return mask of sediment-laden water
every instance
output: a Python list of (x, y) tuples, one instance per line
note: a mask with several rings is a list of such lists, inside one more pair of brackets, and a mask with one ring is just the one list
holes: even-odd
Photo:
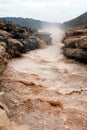
[(11, 120), (17, 122), (15, 123), (27, 125), (29, 126), (29, 130), (87, 130), (87, 65), (82, 64), (77, 62), (76, 61), (67, 59), (62, 55), (61, 50), (62, 45), (61, 40), (63, 33), (64, 32), (56, 30), (53, 34), (52, 36), (54, 37), (53, 41), (53, 45), (47, 47), (43, 49), (40, 49), (29, 52), (25, 54), (20, 58), (16, 58), (9, 61), (7, 68), (4, 73), (2, 85), (2, 91), (5, 91), (6, 93), (8, 104), (7, 104), (11, 112), (10, 117)]

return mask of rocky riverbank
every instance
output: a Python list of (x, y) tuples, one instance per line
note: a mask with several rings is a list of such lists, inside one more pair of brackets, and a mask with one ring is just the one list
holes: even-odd
[[(28, 34), (29, 36), (25, 38), (12, 38), (16, 33), (7, 32), (5, 29), (0, 31), (6, 31), (6, 33), (13, 36), (6, 37), (1, 35), (3, 38), (5, 37), (4, 41), (0, 41), (7, 44), (0, 44), (1, 50), (0, 54), (1, 58), (2, 67), (0, 63), (0, 68), (4, 68), (0, 71), (0, 76), (1, 80), (0, 89), (0, 130), (62, 130), (78, 130), (76, 129), (83, 130), (87, 129), (87, 100), (87, 68), (86, 64), (81, 64), (77, 62), (67, 59), (62, 55), (61, 50), (62, 45), (60, 36), (63, 36), (63, 32), (57, 30), (57, 37), (54, 33), (53, 45), (49, 46), (44, 49), (38, 49), (27, 53), (22, 55), (22, 57), (16, 58), (12, 58), (15, 57), (21, 56), (21, 54), (30, 50), (29, 46), (31, 43), (28, 44), (29, 39), (32, 43), (32, 45), (37, 45), (32, 42), (35, 40), (30, 40), (31, 37), (38, 39), (37, 41), (39, 48), (44, 48), (46, 44), (47, 44), (45, 40), (39, 39), (42, 35), (43, 38), (44, 32), (40, 37), (35, 35), (39, 32), (35, 29), (33, 33)], [(16, 45), (23, 45), (21, 46), (15, 46), (11, 41), (19, 42), (21, 43)], [(48, 36), (49, 40), (50, 40), (50, 35)], [(8, 44), (10, 40), (11, 44)], [(17, 55), (19, 51), (20, 55)], [(69, 37), (71, 35), (69, 32)], [(16, 122), (17, 124), (13, 123)], [(11, 25), (14, 26), (16, 25)], [(20, 26), (15, 26), (18, 27)], [(69, 48), (71, 47), (66, 47)], [(9, 64), (8, 62), (9, 59)]]
[[(1, 21), (0, 22), (0, 91), (1, 91), (1, 85), (3, 74), (4, 71), (10, 58), (19, 57), (20, 57), (22, 53), (26, 53), (28, 51), (41, 48), (44, 48), (48, 42), (51, 43), (51, 39), (50, 34), (41, 33), (41, 34), (36, 30), (34, 30), (30, 28), (22, 27), (18, 25), (14, 25), (10, 23), (8, 23), (6, 24)], [(27, 126), (17, 126), (13, 121), (12, 123), (8, 117), (10, 112), (6, 105), (4, 104), (7, 104), (5, 94), (3, 92), (0, 92), (0, 126), (0, 130), (27, 130)], [(46, 36), (47, 40), (47, 42), (45, 38), (43, 37)], [(40, 35), (40, 39), (39, 37)]]
[(86, 26), (84, 27), (77, 28), (67, 31), (64, 38), (62, 42), (64, 43), (63, 52), (63, 53), (66, 57), (70, 58), (83, 62), (87, 63), (87, 27)]
[[(52, 39), (49, 33), (41, 33), (37, 31), (39, 30), (30, 29), (32, 28), (23, 27), (9, 23), (3, 23), (1, 20), (0, 22), (0, 75), (2, 75), (4, 69), (5, 69), (7, 62), (8, 64), (8, 59), (16, 57), (20, 57), (21, 55), (22, 54), (27, 52), (28, 51), (41, 48), (45, 48), (45, 46), (51, 44), (51, 41)], [(1, 81), (1, 77), (0, 79)]]
[(44, 49), (39, 49), (32, 51), (28, 52), (27, 54), (23, 54), (22, 57), (18, 58), (12, 58), (9, 62), (6, 69), (3, 74), (3, 78), (2, 83), (1, 90), (5, 92), (6, 97), (7, 101), (7, 105), (10, 111), (10, 120), (15, 122), (20, 125), (24, 124), (28, 126), (28, 130), (82, 130), (87, 130), (87, 76), (87, 66), (86, 64), (82, 64), (73, 60), (67, 59), (62, 55), (61, 50), (62, 45), (60, 36), (63, 36), (61, 31), (57, 31), (58, 36), (54, 37), (55, 38), (60, 38), (58, 39), (53, 39), (53, 45), (49, 46)]
[(45, 46), (45, 44), (51, 44), (51, 39), (50, 34), (46, 33), (41, 33), (36, 30), (30, 29), (32, 28), (22, 27), (18, 25), (14, 25), (10, 23), (4, 24), (6, 23), (0, 22), (0, 45), (4, 47), (6, 52), (7, 53), (9, 58), (17, 57), (21, 56), (21, 54), (26, 52), (32, 50), (40, 48), (44, 48)]

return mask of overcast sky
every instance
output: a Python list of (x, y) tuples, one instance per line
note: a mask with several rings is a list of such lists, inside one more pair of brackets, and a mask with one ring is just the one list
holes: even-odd
[(37, 19), (45, 21), (56, 22), (63, 22), (71, 19), (74, 18), (87, 11), (87, 0), (0, 0), (0, 17), (6, 16), (19, 17), (25, 17)]

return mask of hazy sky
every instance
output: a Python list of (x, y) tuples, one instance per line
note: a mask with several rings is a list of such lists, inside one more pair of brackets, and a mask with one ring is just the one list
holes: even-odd
[(56, 22), (63, 22), (71, 19), (76, 17), (81, 14), (87, 11), (87, 0), (0, 0), (0, 17), (6, 16), (10, 16), (15, 17), (13, 16), (20, 17), (25, 17), (37, 19), (45, 21)]

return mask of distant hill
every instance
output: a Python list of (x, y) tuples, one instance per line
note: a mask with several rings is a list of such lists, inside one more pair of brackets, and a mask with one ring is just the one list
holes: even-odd
[(6, 17), (0, 18), (0, 20), (3, 20), (5, 22), (13, 22), (11, 23), (15, 24), (28, 27), (39, 29), (42, 29), (43, 27), (47, 28), (54, 27), (58, 28), (56, 27), (61, 28), (72, 28), (82, 26), (87, 25), (87, 12), (85, 12), (85, 13), (81, 15), (76, 18), (69, 21), (62, 23), (64, 24), (58, 23), (54, 23), (48, 22), (37, 20), (30, 18), (15, 17)]
[(81, 26), (87, 25), (87, 12), (85, 12), (85, 13), (76, 18), (69, 21), (65, 22), (62, 24), (64, 28), (71, 28)]
[(11, 22), (15, 24), (17, 24), (23, 26), (34, 28), (38, 29), (42, 29), (43, 27), (47, 27), (48, 28), (54, 26), (54, 27), (58, 27), (61, 25), (59, 23), (55, 23), (47, 22), (42, 21), (29, 18), (13, 17), (2, 17), (4, 18), (0, 18), (2, 20), (5, 22)]

